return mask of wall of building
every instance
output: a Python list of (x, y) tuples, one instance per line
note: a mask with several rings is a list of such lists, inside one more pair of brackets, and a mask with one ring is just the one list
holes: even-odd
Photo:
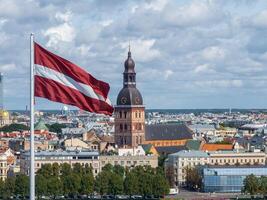
[(5, 180), (7, 177), (8, 166), (7, 161), (7, 156), (4, 154), (0, 154), (0, 178), (1, 180)]

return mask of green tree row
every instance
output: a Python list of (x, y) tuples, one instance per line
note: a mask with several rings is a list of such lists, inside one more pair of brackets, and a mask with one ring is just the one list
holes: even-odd
[[(164, 176), (163, 170), (160, 168), (154, 169), (149, 166), (139, 166), (130, 170), (118, 165), (113, 166), (109, 164), (103, 167), (102, 171), (94, 178), (92, 169), (89, 165), (82, 166), (76, 162), (72, 168), (69, 164), (65, 163), (61, 165), (55, 163), (51, 165), (47, 164), (43, 165), (41, 169), (36, 174), (36, 195), (39, 197), (43, 195), (49, 196), (66, 195), (85, 194), (89, 195), (95, 192), (102, 195), (107, 194), (111, 194), (115, 195), (120, 194), (126, 194), (131, 195), (135, 194), (146, 195), (166, 195), (169, 191), (169, 186)], [(4, 182), (0, 180), (0, 194), (4, 194), (3, 197), (8, 197), (12, 195), (20, 195), (25, 196), (29, 194), (29, 177), (25, 175), (20, 174), (15, 177), (8, 177)]]
[(243, 192), (250, 193), (251, 195), (258, 194), (267, 194), (267, 178), (266, 176), (256, 177), (256, 176), (252, 174), (248, 176), (244, 179), (244, 185)]
[(0, 131), (6, 132), (21, 131), (29, 130), (29, 127), (23, 124), (22, 124), (12, 123), (14, 124), (6, 125), (0, 128)]

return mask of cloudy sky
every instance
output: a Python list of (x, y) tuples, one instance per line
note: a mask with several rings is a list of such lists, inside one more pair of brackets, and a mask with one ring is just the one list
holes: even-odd
[[(131, 1), (124, 0), (66, 1), (0, 0), (0, 71), (4, 73), (4, 104), (7, 109), (24, 109), (29, 100), (29, 34), (34, 31), (36, 40), (48, 49), (64, 57), (85, 68), (94, 76), (110, 83), (111, 87), (110, 98), (115, 104), (116, 96), (122, 86), (123, 63), (127, 55), (128, 42), (130, 41), (133, 57), (136, 63), (137, 85), (143, 95), (146, 108), (267, 108), (267, 0), (261, 0), (154, 0), (147, 1), (141, 0)], [(36, 99), (38, 109), (48, 109), (61, 108), (62, 105), (44, 100)]]

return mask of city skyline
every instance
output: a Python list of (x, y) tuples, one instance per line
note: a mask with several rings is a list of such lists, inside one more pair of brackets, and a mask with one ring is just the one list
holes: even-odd
[[(263, 41), (267, 30), (267, 2), (242, 0), (238, 1), (167, 1), (90, 1), (71, 2), (59, 1), (55, 3), (51, 1), (23, 1), (1, 1), (0, 6), (0, 53), (0, 71), (4, 73), (4, 105), (6, 109), (25, 109), (29, 99), (29, 33), (34, 32), (37, 41), (50, 50), (68, 59), (81, 66), (97, 78), (107, 81), (111, 87), (110, 95), (112, 103), (116, 104), (116, 97), (122, 85), (122, 79), (123, 63), (127, 57), (128, 45), (130, 40), (132, 56), (136, 63), (137, 85), (143, 95), (145, 108), (175, 108), (180, 109), (203, 108), (266, 108), (267, 91), (264, 86), (267, 82), (267, 69), (265, 65), (267, 58), (267, 43)], [(45, 100), (37, 99), (37, 109), (60, 109), (63, 105)]]

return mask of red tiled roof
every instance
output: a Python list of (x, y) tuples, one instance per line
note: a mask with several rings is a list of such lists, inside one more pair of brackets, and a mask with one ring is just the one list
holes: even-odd
[(201, 148), (201, 150), (206, 151), (211, 151), (226, 150), (231, 150), (233, 149), (233, 145), (231, 144), (204, 144)]

